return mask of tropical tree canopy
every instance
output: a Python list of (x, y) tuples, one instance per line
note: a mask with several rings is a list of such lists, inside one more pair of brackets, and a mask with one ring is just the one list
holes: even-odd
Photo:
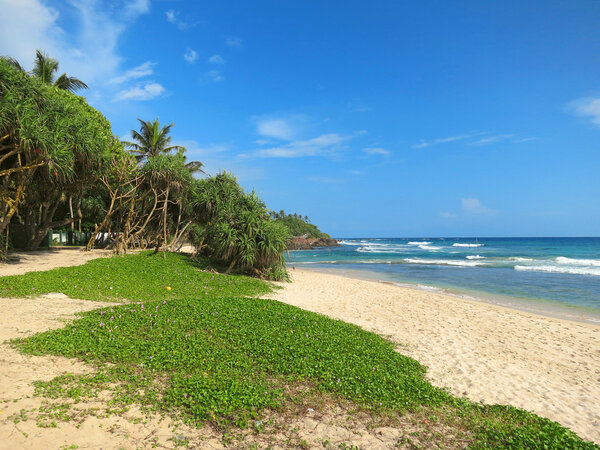
[(19, 215), (29, 217), (30, 232), (29, 241), (32, 246), (39, 246), (38, 237), (44, 230), (57, 225), (53, 220), (58, 204), (73, 196), (80, 198), (83, 188), (101, 175), (104, 170), (109, 170), (107, 162), (112, 155), (123, 152), (122, 145), (113, 135), (108, 121), (82, 98), (44, 82), (37, 77), (28, 76), (5, 60), (0, 60), (0, 196), (3, 200), (0, 212), (0, 233), (5, 229), (13, 216), (19, 211)]
[[(31, 76), (35, 77), (44, 83), (52, 85), (60, 89), (72, 92), (81, 89), (88, 88), (87, 84), (75, 77), (69, 77), (64, 73), (56, 78), (56, 74), (58, 71), (59, 64), (57, 60), (48, 56), (40, 50), (36, 50), (36, 57), (34, 61), (34, 66), (31, 72)], [(26, 72), (22, 65), (16, 59), (9, 57), (0, 57), (3, 60), (21, 72)]]
[(132, 137), (135, 142), (123, 141), (123, 143), (136, 157), (140, 161), (153, 156), (157, 156), (161, 154), (169, 153), (174, 150), (182, 152), (186, 151), (185, 147), (174, 145), (170, 145), (171, 141), (170, 131), (174, 124), (172, 123), (168, 125), (161, 127), (158, 119), (151, 121), (145, 121), (138, 118), (140, 125), (140, 132), (131, 129)]
[[(169, 136), (171, 129), (174, 125), (173, 123), (161, 127), (158, 118), (152, 121), (145, 121), (138, 118), (140, 125), (140, 131), (131, 130), (132, 137), (135, 142), (123, 141), (123, 143), (136, 158), (139, 162), (143, 162), (149, 158), (164, 154), (172, 153), (174, 151), (181, 155), (187, 151), (185, 147), (177, 145), (171, 145), (171, 136)], [(197, 172), (204, 172), (200, 169), (204, 166), (200, 161), (191, 161), (185, 165), (192, 173)]]

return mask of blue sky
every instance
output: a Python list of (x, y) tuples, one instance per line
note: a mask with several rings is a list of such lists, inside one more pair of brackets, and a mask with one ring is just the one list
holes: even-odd
[(215, 1), (139, 0), (102, 1), (0, 0), (0, 8), (11, 21), (0, 26), (0, 54), (11, 55), (29, 68), (37, 47), (60, 60), (61, 69), (86, 81), (91, 88), (82, 94), (111, 120), (114, 132), (125, 140), (139, 118), (174, 122), (173, 141), (188, 147), (188, 158), (203, 161), (208, 172), (233, 171), (246, 189), (255, 189), (271, 209), (306, 214), (322, 229), (337, 237), (454, 236), (594, 236), (600, 235), (600, 3), (596, 1), (274, 1)]

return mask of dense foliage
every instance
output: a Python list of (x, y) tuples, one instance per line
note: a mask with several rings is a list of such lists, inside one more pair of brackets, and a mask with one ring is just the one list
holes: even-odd
[(244, 426), (250, 418), (261, 419), (265, 409), (279, 410), (301, 401), (299, 386), (309, 390), (314, 396), (328, 395), (330, 399), (340, 398), (378, 414), (410, 416), (426, 410), (427, 421), (476, 448), (598, 448), (558, 424), (512, 407), (483, 405), (456, 398), (426, 382), (424, 367), (412, 359), (398, 353), (391, 342), (352, 325), (274, 301), (248, 297), (269, 290), (268, 285), (256, 279), (199, 272), (197, 264), (182, 255), (168, 254), (167, 260), (147, 254), (95, 260), (84, 266), (0, 279), (0, 296), (24, 295), (35, 290), (41, 292), (60, 291), (82, 298), (96, 299), (123, 298), (136, 302), (89, 312), (63, 329), (46, 332), (17, 342), (20, 348), (31, 354), (55, 354), (81, 358), (98, 364), (98, 371), (93, 375), (66, 376), (37, 385), (38, 393), (53, 397), (69, 397), (81, 401), (107, 390), (112, 391), (112, 411), (133, 403), (139, 403), (153, 410), (178, 416), (198, 425), (208, 421), (224, 426), (233, 424)]
[(320, 231), (317, 226), (309, 222), (307, 215), (303, 217), (295, 213), (291, 214), (287, 214), (283, 211), (278, 212), (271, 212), (271, 216), (278, 222), (286, 226), (291, 236), (296, 237), (321, 238), (330, 239), (329, 235)]
[(231, 174), (221, 173), (215, 176), (199, 181), (198, 188), (194, 191), (191, 203), (199, 222), (204, 224), (204, 231), (197, 234), (195, 243), (199, 252), (227, 266), (228, 272), (237, 266), (241, 272), (265, 274), (271, 278), (281, 279), (286, 277), (283, 255), (288, 235), (288, 230), (271, 219), (265, 204), (254, 193), (246, 193)]
[(87, 249), (97, 245), (109, 245), (120, 255), (131, 249), (155, 248), (155, 252), (179, 249), (193, 230), (192, 236), (198, 236), (196, 253), (208, 256), (231, 272), (239, 272), (278, 279), (287, 277), (282, 256), (288, 231), (270, 218), (265, 205), (255, 194), (245, 193), (232, 175), (221, 174), (199, 181), (194, 175), (202, 172), (202, 163), (198, 161), (187, 162), (184, 147), (171, 144), (170, 132), (173, 125), (161, 126), (158, 120), (146, 121), (139, 119), (140, 131), (132, 130), (133, 142), (121, 142), (113, 136), (109, 122), (83, 99), (68, 91), (87, 86), (78, 79), (64, 75), (54, 79), (59, 63), (38, 50), (33, 71), (27, 74), (13, 58), (0, 57), (0, 237), (0, 258), (7, 250), (9, 225), (24, 233), (28, 249), (36, 249), (51, 230), (69, 226), (93, 230)]
[[(81, 98), (67, 91), (48, 84), (36, 77), (29, 76), (4, 60), (0, 58), (0, 197), (2, 201), (0, 212), (0, 234), (6, 230), (11, 220), (18, 212), (22, 219), (30, 248), (36, 248), (50, 228), (63, 226), (77, 220), (81, 213), (79, 208), (85, 189), (109, 169), (108, 160), (123, 151), (122, 146), (113, 136), (109, 122), (96, 110), (92, 108)], [(57, 209), (66, 203), (75, 204), (77, 216), (55, 218)]]

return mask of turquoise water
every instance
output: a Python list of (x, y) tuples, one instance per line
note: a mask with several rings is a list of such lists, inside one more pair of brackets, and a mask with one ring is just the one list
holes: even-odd
[(397, 238), (383, 239), (354, 238), (341, 240), (342, 247), (289, 252), (288, 262), (299, 267), (338, 272), (396, 283), (412, 285), (424, 289), (440, 290), (460, 295), (464, 295), (522, 309), (574, 319), (600, 323), (600, 238)]

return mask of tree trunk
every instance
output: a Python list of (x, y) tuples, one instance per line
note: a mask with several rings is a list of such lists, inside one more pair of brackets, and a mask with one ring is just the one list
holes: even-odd
[(167, 187), (164, 204), (163, 211), (163, 240), (164, 244), (163, 251), (163, 259), (166, 260), (166, 249), (168, 236), (167, 233), (167, 215), (168, 203), (170, 187)]

